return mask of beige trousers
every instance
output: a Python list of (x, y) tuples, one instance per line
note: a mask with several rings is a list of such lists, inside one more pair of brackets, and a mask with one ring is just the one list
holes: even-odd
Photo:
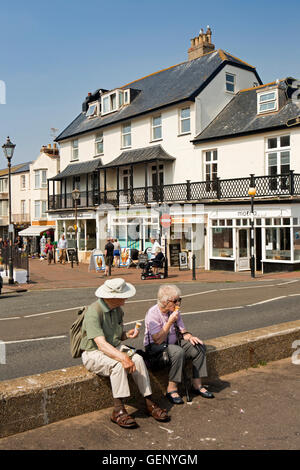
[[(128, 381), (127, 373), (120, 362), (110, 358), (102, 352), (98, 350), (92, 351), (84, 351), (82, 355), (82, 361), (84, 366), (91, 372), (101, 375), (110, 377), (112, 392), (114, 398), (125, 398), (130, 396), (130, 391)], [(142, 396), (150, 396), (152, 393), (148, 371), (143, 359), (140, 355), (134, 354), (131, 359), (135, 363), (136, 369), (132, 376)], [(123, 350), (127, 346), (121, 345), (116, 349)]]

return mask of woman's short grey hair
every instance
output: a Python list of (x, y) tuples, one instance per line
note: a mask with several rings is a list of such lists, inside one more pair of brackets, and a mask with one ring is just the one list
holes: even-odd
[(157, 301), (159, 306), (161, 307), (165, 307), (168, 301), (174, 297), (178, 297), (182, 294), (181, 293), (180, 289), (175, 285), (164, 285), (159, 288), (157, 296)]

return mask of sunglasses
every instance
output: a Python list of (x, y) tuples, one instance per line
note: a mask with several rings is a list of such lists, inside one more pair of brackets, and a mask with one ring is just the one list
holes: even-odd
[(170, 299), (167, 301), (175, 304), (178, 303), (181, 303), (182, 299), (179, 297), (173, 300)]

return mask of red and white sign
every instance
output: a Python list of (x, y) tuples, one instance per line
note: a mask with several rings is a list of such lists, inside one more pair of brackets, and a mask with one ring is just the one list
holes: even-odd
[(168, 214), (162, 214), (162, 216), (160, 218), (160, 222), (162, 227), (167, 228), (169, 228), (171, 225), (172, 221), (172, 217)]

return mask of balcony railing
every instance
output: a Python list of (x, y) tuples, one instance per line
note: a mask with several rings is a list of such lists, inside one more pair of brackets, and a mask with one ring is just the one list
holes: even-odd
[[(248, 198), (248, 191), (252, 183), (251, 177), (227, 179), (216, 179), (212, 181), (190, 182), (157, 186), (132, 188), (125, 190), (109, 190), (105, 192), (89, 191), (84, 191), (80, 192), (80, 198), (76, 207), (92, 207), (97, 206), (103, 203), (119, 206), (165, 202), (181, 202), (188, 201), (203, 202), (209, 200), (238, 199)], [(291, 171), (286, 174), (270, 176), (260, 176), (254, 177), (254, 181), (256, 189), (256, 197), (275, 197), (300, 195), (300, 175)], [(53, 196), (49, 196), (48, 206), (49, 210), (66, 209), (71, 209), (75, 208), (75, 204), (72, 198), (72, 193), (66, 193)]]

